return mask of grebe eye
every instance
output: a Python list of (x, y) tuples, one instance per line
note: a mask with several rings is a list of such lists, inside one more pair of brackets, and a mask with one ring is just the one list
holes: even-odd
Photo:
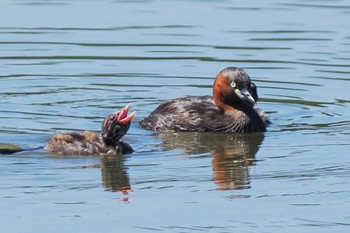
[(232, 80), (230, 84), (232, 88), (236, 88), (237, 84), (233, 81)]
[(113, 121), (117, 118), (115, 116), (110, 116), (109, 121)]

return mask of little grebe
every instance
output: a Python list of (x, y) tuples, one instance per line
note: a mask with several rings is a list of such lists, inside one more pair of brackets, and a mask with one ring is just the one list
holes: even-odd
[(131, 104), (128, 105), (115, 113), (107, 116), (104, 120), (102, 126), (102, 133), (97, 133), (89, 131), (58, 134), (49, 139), (48, 144), (44, 147), (48, 151), (56, 154), (67, 155), (111, 155), (132, 153), (133, 151), (132, 147), (127, 143), (119, 140), (125, 135), (129, 128), (132, 120), (136, 112), (131, 113), (129, 116), (127, 115), (130, 108)]
[(258, 99), (257, 90), (255, 84), (251, 82), (250, 78), (243, 69), (235, 67), (227, 67), (216, 76), (213, 88), (213, 97), (209, 96), (191, 97), (178, 98), (162, 104), (157, 108), (146, 118), (140, 122), (141, 128), (158, 131), (165, 131), (220, 132), (232, 132), (241, 133), (266, 132), (266, 127), (270, 122), (266, 114), (261, 110), (256, 108), (255, 104)]

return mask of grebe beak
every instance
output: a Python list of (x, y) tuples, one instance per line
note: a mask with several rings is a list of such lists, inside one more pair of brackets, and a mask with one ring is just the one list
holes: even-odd
[(254, 99), (250, 93), (245, 87), (244, 89), (240, 90), (239, 89), (235, 89), (235, 92), (238, 97), (242, 100), (247, 102), (253, 106), (256, 103)]
[(117, 116), (117, 121), (122, 123), (126, 123), (124, 124), (131, 122), (131, 121), (134, 117), (136, 113), (136, 111), (135, 111), (128, 116), (129, 115), (127, 115), (130, 109), (131, 105), (132, 104), (129, 104), (123, 108), (119, 111), (114, 114)]

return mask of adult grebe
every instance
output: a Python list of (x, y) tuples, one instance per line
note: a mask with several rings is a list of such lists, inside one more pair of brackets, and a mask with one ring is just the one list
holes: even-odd
[(162, 104), (153, 111), (150, 115), (140, 122), (141, 128), (158, 131), (172, 131), (211, 132), (232, 132), (241, 133), (266, 132), (266, 127), (270, 122), (266, 114), (261, 110), (257, 108), (255, 104), (258, 99), (257, 90), (255, 84), (251, 82), (250, 78), (243, 69), (235, 67), (227, 67), (216, 76), (213, 87), (213, 97), (207, 96), (178, 98)]

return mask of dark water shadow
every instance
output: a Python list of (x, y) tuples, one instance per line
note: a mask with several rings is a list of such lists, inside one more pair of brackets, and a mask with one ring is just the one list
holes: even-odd
[(193, 155), (206, 153), (210, 153), (212, 156), (213, 180), (219, 190), (225, 190), (244, 189), (249, 188), (251, 179), (249, 166), (254, 165), (255, 157), (264, 138), (264, 134), (260, 133), (252, 134), (235, 134), (213, 133), (172, 133), (161, 133), (157, 134), (159, 138), (161, 138), (163, 142), (161, 146), (166, 150), (181, 149), (188, 155)]
[(24, 149), (16, 145), (7, 143), (1, 143), (0, 141), (0, 154), (12, 154), (18, 152), (25, 150)]

